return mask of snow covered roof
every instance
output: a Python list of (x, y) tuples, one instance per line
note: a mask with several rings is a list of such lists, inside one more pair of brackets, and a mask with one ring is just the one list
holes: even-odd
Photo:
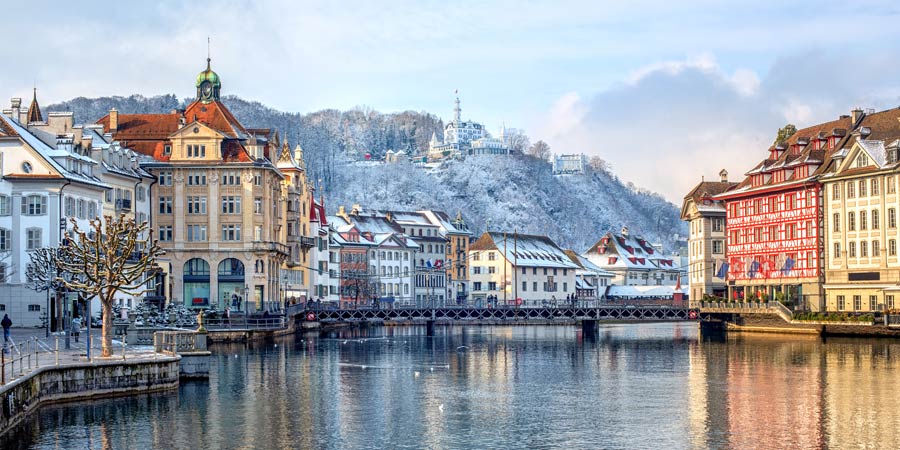
[(597, 265), (608, 270), (622, 269), (667, 270), (679, 270), (680, 264), (672, 257), (664, 256), (648, 242), (641, 237), (624, 234), (618, 234), (609, 232), (584, 253)]
[(507, 260), (517, 267), (541, 267), (578, 269), (580, 267), (572, 261), (561, 248), (554, 243), (548, 236), (529, 235), (510, 233), (486, 232), (474, 243), (470, 246), (469, 251), (497, 250), (502, 253)]
[(578, 254), (572, 250), (565, 250), (566, 255), (575, 263), (580, 266), (579, 271), (583, 271), (591, 273), (592, 275), (606, 277), (614, 277), (614, 274), (594, 264), (584, 256)]

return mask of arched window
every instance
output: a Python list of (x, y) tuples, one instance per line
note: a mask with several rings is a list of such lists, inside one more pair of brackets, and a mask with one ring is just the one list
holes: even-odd
[(187, 261), (184, 266), (183, 280), (184, 300), (186, 306), (191, 307), (208, 307), (210, 304), (210, 267), (207, 261), (199, 258), (195, 258)]
[[(221, 261), (218, 266), (217, 270), (218, 294), (221, 301), (221, 309), (228, 305), (232, 311), (247, 311), (248, 306), (245, 298), (247, 294), (246, 290), (248, 289), (245, 279), (245, 270), (243, 262), (234, 258), (229, 258)], [(258, 260), (256, 266), (259, 267), (262, 261)]]

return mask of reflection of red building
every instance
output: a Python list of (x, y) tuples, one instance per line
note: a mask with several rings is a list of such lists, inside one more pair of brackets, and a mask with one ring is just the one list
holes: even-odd
[(770, 148), (768, 157), (747, 173), (747, 177), (736, 188), (715, 197), (726, 202), (727, 257), (728, 267), (729, 297), (739, 299), (763, 295), (770, 300), (780, 291), (788, 298), (815, 310), (823, 307), (822, 278), (822, 253), (823, 201), (818, 176), (832, 154), (848, 137), (848, 129), (852, 128), (851, 117), (844, 116), (840, 119), (800, 130), (785, 136)]
[(370, 247), (374, 246), (373, 242), (366, 237), (361, 235), (355, 225), (350, 224), (345, 226), (335, 225), (337, 227), (335, 241), (340, 247), (340, 271), (341, 275), (340, 288), (340, 299), (341, 307), (364, 304), (375, 295), (374, 285), (368, 272), (367, 253)]

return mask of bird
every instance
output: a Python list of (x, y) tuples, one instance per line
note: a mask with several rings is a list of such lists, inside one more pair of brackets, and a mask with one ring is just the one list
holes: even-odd
[(430, 371), (433, 372), (434, 371), (434, 367), (430, 367)]
[(438, 408), (442, 413), (444, 409), (444, 405), (442, 404), (440, 404)]
[(234, 357), (237, 358), (238, 358), (238, 354), (235, 354)]

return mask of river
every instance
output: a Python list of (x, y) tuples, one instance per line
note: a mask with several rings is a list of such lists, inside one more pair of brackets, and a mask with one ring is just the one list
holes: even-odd
[(215, 346), (210, 380), (185, 382), (174, 392), (46, 406), (15, 433), (0, 441), (4, 449), (126, 449), (437, 448), (836, 448), (900, 448), (900, 391), (896, 388), (900, 366), (900, 342), (890, 340), (840, 339), (778, 335), (734, 335), (718, 340), (700, 339), (695, 324), (602, 325), (596, 338), (587, 338), (574, 326), (438, 326), (435, 337), (426, 337), (424, 327), (378, 327), (282, 338), (267, 343)]

